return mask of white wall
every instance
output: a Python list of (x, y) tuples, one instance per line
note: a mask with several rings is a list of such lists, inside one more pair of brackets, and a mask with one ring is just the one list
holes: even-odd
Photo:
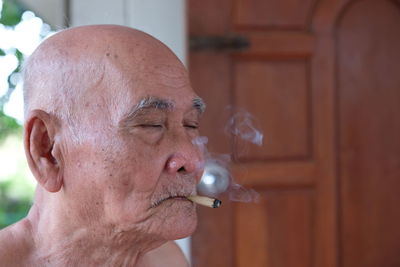
[(187, 54), (186, 41), (186, 0), (132, 0), (128, 2), (128, 7), (129, 13), (127, 19), (127, 25), (134, 27), (150, 34), (162, 41), (174, 51), (181, 60), (182, 62), (186, 63), (186, 52)]
[(113, 24), (126, 25), (126, 17), (129, 13), (126, 9), (126, 5), (127, 1), (123, 0), (115, 0), (111, 1), (105, 0), (70, 0), (70, 26), (78, 26), (92, 24)]
[(18, 0), (25, 8), (35, 12), (35, 14), (41, 18), (47, 23), (53, 27), (53, 29), (60, 29), (65, 28), (68, 19), (67, 17), (68, 13), (66, 9), (67, 7), (65, 0)]

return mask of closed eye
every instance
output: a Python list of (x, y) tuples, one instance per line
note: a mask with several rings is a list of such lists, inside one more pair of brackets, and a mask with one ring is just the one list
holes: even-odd
[(184, 127), (191, 129), (197, 129), (200, 127), (196, 124), (185, 124)]
[(141, 124), (139, 125), (138, 126), (138, 127), (147, 128), (161, 128), (164, 126), (160, 124)]

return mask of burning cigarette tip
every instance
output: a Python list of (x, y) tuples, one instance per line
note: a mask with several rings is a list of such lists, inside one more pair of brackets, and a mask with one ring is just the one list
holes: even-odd
[(222, 202), (221, 200), (215, 199), (213, 203), (212, 208), (217, 208), (221, 206)]
[(212, 208), (217, 208), (221, 206), (222, 203), (223, 202), (217, 199), (203, 196), (199, 196), (195, 195), (196, 196), (189, 196), (188, 199), (197, 204)]

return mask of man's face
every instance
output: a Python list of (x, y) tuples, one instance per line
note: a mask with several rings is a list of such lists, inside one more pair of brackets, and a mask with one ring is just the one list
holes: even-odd
[(95, 93), (91, 92), (83, 101), (84, 112), (83, 119), (91, 127), (84, 127), (82, 145), (76, 146), (66, 143), (64, 188), (65, 192), (70, 195), (71, 207), (77, 211), (82, 221), (92, 221), (113, 227), (115, 231), (149, 234), (168, 239), (176, 239), (189, 235), (194, 230), (197, 221), (194, 204), (184, 197), (194, 194), (203, 169), (201, 148), (196, 145), (194, 141), (198, 136), (199, 117), (202, 109), (202, 102), (192, 91), (186, 72), (180, 64), (160, 59), (134, 73), (122, 65), (117, 66), (112, 61), (108, 62), (104, 79)]

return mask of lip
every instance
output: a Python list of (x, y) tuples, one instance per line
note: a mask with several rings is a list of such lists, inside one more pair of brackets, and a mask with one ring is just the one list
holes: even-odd
[(166, 198), (164, 198), (158, 201), (152, 205), (153, 208), (158, 206), (162, 204), (164, 202), (169, 200), (186, 201), (192, 202), (188, 199), (187, 200), (187, 196), (183, 195), (180, 195), (176, 196), (170, 196)]

